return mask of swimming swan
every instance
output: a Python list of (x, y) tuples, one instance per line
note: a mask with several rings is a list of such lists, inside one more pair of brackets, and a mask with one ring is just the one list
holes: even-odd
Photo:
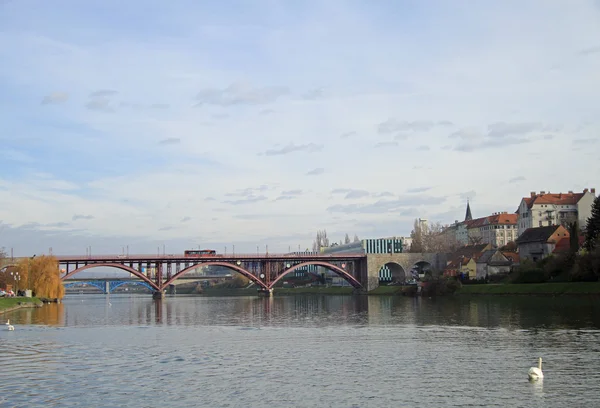
[(10, 331), (14, 331), (15, 330), (14, 326), (10, 324), (10, 321), (9, 318), (5, 324), (7, 325), (7, 329)]
[(538, 367), (531, 367), (528, 372), (528, 379), (534, 381), (545, 378), (542, 370), (542, 359), (540, 356), (538, 364)]

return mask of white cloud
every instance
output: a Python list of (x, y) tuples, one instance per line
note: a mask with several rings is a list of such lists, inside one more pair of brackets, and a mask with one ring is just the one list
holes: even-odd
[[(409, 234), (413, 218), (445, 214), (445, 223), (464, 216), (464, 191), (478, 192), (471, 205), (476, 216), (478, 207), (510, 212), (531, 189), (569, 190), (599, 182), (600, 164), (590, 152), (571, 148), (593, 146), (600, 129), (596, 84), (600, 83), (599, 12), (590, 2), (522, 1), (518, 10), (503, 2), (458, 2), (419, 5), (415, 11), (394, 3), (385, 7), (322, 2), (301, 2), (302, 12), (258, 1), (251, 9), (235, 12), (219, 4), (208, 14), (199, 3), (162, 3), (154, 8), (108, 5), (109, 15), (125, 16), (109, 23), (83, 5), (60, 12), (49, 4), (27, 9), (17, 1), (5, 6), (7, 24), (0, 35), (0, 58), (3, 62), (0, 102), (5, 106), (0, 167), (0, 218), (12, 235), (3, 235), (4, 242), (23, 242), (22, 252), (45, 250), (49, 246), (66, 251), (82, 240), (101, 243), (109, 251), (111, 242), (140, 242), (140, 251), (154, 251), (154, 241), (166, 241), (183, 247), (197, 243), (246, 243), (249, 250), (268, 239), (272, 250), (308, 245), (315, 230), (326, 226), (331, 234), (388, 235), (392, 224), (396, 235)], [(553, 165), (553, 174), (540, 164), (552, 157), (569, 165), (568, 173)], [(136, 19), (124, 18), (135, 8)], [(143, 21), (153, 29), (139, 29)]]

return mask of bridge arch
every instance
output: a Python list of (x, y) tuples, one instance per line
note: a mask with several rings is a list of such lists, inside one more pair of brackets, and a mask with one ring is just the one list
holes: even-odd
[(269, 288), (261, 279), (245, 269), (237, 265), (231, 263), (220, 261), (215, 261), (213, 262), (203, 262), (193, 265), (182, 270), (174, 275), (169, 279), (163, 283), (163, 289), (169, 287), (167, 286), (180, 277), (184, 275), (190, 271), (195, 269), (199, 267), (208, 266), (220, 266), (228, 268), (234, 271), (239, 273), (249, 279), (260, 287), (268, 290)]
[(93, 263), (91, 264), (85, 265), (65, 274), (61, 279), (63, 281), (74, 275), (87, 269), (99, 267), (110, 267), (120, 269), (130, 273), (144, 281), (151, 287), (157, 291), (162, 290), (156, 285), (157, 284), (141, 272), (131, 267), (122, 264), (114, 263)]
[(426, 260), (421, 259), (413, 263), (412, 268), (411, 266), (411, 271), (415, 271), (416, 273), (426, 275), (424, 276), (429, 276), (434, 277), (438, 274), (434, 267), (431, 263)]
[(105, 284), (103, 285), (104, 282), (96, 281), (80, 281), (78, 282), (70, 282), (65, 284), (64, 287), (67, 288), (79, 286), (88, 285), (93, 286), (100, 290), (103, 293), (105, 293), (105, 288), (106, 290)]
[(354, 277), (343, 269), (335, 265), (326, 262), (320, 261), (307, 261), (294, 265), (289, 268), (285, 270), (274, 280), (270, 283), (270, 288), (273, 288), (277, 282), (284, 278), (284, 276), (293, 271), (299, 268), (310, 265), (321, 266), (326, 268), (335, 273), (347, 281), (355, 288), (362, 288), (362, 284)]
[(6, 265), (2, 267), (0, 267), (0, 272), (3, 272), (9, 269), (10, 268), (14, 268), (18, 266), (17, 264), (9, 264), (7, 265)]
[(393, 261), (389, 261), (380, 267), (378, 271), (378, 277), (380, 281), (395, 282), (405, 282), (408, 278), (408, 274), (404, 267), (400, 263)]

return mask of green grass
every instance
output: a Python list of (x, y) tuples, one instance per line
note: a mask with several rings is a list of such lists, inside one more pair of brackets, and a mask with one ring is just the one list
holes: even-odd
[(20, 302), (24, 303), (39, 304), (40, 300), (34, 297), (30, 298), (20, 297), (14, 297), (10, 298), (2, 297), (0, 300), (0, 311), (4, 311), (4, 310), (18, 306)]
[(524, 284), (492, 284), (470, 285), (464, 285), (455, 293), (461, 295), (523, 295), (527, 294), (536, 295), (553, 295), (600, 294), (600, 282), (564, 282), (560, 283), (546, 283)]
[(312, 286), (314, 287), (292, 288), (274, 288), (273, 293), (275, 295), (284, 295), (307, 294), (316, 294), (339, 295), (352, 295), (354, 288), (350, 287), (336, 287)]

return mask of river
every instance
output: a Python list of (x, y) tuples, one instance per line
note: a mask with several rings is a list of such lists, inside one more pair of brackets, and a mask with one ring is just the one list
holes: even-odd
[[(62, 304), (47, 305), (37, 309), (22, 309), (0, 316), (2, 324), (8, 317), (16, 329), (12, 332), (0, 328), (0, 406), (93, 407), (306, 407), (541, 407), (600, 406), (600, 301), (589, 298), (495, 297), (429, 299), (379, 296), (286, 296), (270, 298), (246, 297), (173, 297), (154, 302), (148, 295), (69, 295)], [(545, 380), (534, 384), (527, 381), (528, 368), (537, 364), (538, 355), (544, 358)]]

